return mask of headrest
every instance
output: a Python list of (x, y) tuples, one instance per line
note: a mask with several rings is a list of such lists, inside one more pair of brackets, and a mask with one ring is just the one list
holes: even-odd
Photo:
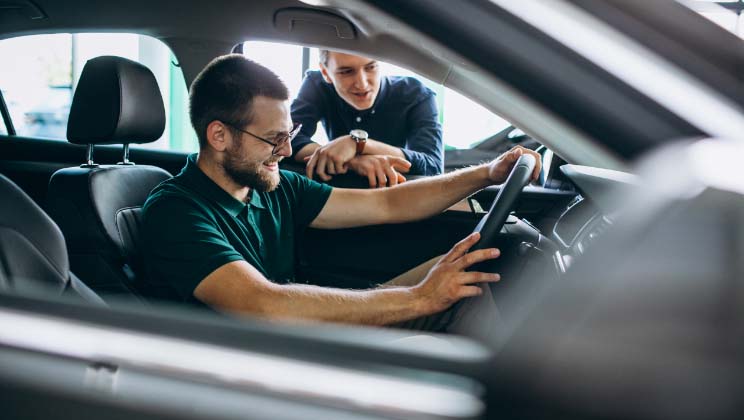
[(72, 102), (67, 129), (67, 138), (73, 144), (101, 144), (146, 143), (155, 141), (163, 134), (165, 123), (165, 112), (162, 97), (153, 73), (146, 67), (138, 63), (124, 58), (112, 56), (103, 56), (89, 60), (84, 67)]

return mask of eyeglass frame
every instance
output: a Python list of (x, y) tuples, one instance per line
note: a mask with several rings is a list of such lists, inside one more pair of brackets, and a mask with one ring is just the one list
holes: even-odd
[(275, 143), (271, 141), (247, 131), (240, 128), (233, 124), (222, 121), (219, 121), (223, 124), (231, 127), (236, 130), (249, 135), (261, 141), (273, 146), (272, 155), (275, 155), (277, 149), (292, 141), (299, 133), (302, 127), (302, 123), (293, 123), (293, 128), (287, 134), (285, 139), (280, 140)]

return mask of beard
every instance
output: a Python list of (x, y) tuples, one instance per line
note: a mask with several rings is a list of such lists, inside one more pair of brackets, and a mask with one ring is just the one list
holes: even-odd
[[(231, 180), (239, 185), (254, 189), (260, 192), (266, 192), (273, 191), (279, 184), (279, 177), (272, 172), (264, 171), (260, 171), (264, 162), (249, 161), (239, 157), (243, 156), (241, 144), (225, 153), (225, 159), (222, 165), (226, 174)], [(281, 158), (276, 159), (272, 158), (271, 161), (279, 161)]]

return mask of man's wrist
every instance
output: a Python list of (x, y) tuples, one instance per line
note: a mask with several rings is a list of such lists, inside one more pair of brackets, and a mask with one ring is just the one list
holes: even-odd
[(369, 135), (366, 131), (359, 129), (354, 129), (350, 131), (350, 136), (355, 142), (355, 155), (359, 155), (363, 154)]
[(497, 180), (493, 180), (491, 177), (491, 171), (490, 164), (482, 164), (475, 167), (475, 170), (479, 185), (482, 188), (501, 183)]
[(427, 316), (436, 313), (430, 300), (426, 294), (424, 294), (420, 284), (417, 285), (411, 286), (406, 288), (409, 292), (411, 301), (410, 306), (413, 310), (417, 317)]

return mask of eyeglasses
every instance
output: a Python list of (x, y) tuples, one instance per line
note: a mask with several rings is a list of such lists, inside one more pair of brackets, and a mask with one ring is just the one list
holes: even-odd
[(280, 133), (275, 137), (274, 141), (271, 141), (239, 128), (233, 124), (222, 122), (222, 123), (231, 127), (241, 132), (249, 135), (261, 141), (273, 146), (272, 155), (276, 155), (276, 151), (295, 138), (299, 132), (303, 124), (297, 123), (293, 123), (293, 127), (291, 131), (287, 133)]

